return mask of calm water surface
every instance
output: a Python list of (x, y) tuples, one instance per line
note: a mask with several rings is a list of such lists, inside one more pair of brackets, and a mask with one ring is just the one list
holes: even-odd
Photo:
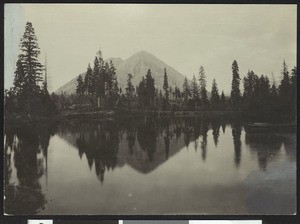
[(5, 155), (6, 160), (5, 179), (7, 184), (40, 192), (45, 196), (47, 203), (26, 209), (26, 213), (41, 214), (204, 214), (294, 214), (296, 206), (296, 133), (246, 133), (243, 123), (235, 120), (194, 118), (161, 119), (148, 117), (142, 118), (126, 118), (107, 121), (93, 121), (71, 120), (49, 125), (20, 126), (6, 125), (5, 136)]

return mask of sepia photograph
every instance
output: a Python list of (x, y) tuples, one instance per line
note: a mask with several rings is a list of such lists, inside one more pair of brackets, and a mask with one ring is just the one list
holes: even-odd
[[(5, 3), (4, 8), (4, 167), (4, 200), (3, 207), (4, 215), (296, 215), (297, 119), (297, 4), (291, 4), (69, 4), (19, 4)], [(223, 221), (227, 223), (240, 223), (237, 221)]]

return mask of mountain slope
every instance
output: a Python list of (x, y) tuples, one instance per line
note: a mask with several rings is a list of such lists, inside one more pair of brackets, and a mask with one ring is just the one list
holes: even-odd
[[(135, 87), (142, 79), (142, 77), (146, 75), (148, 69), (151, 69), (151, 73), (155, 80), (155, 85), (157, 89), (162, 89), (163, 83), (164, 67), (167, 69), (168, 79), (169, 85), (174, 89), (175, 86), (182, 87), (184, 80), (184, 76), (177, 71), (173, 68), (162, 61), (153, 55), (145, 51), (140, 51), (123, 61), (121, 58), (110, 58), (105, 61), (109, 61), (112, 60), (116, 68), (116, 72), (118, 77), (119, 86), (124, 90), (127, 84), (127, 76), (130, 72), (133, 76), (132, 82)], [(72, 94), (76, 92), (77, 80), (78, 75), (76, 77), (58, 89), (55, 93), (61, 93)], [(84, 77), (85, 73), (80, 74)]]

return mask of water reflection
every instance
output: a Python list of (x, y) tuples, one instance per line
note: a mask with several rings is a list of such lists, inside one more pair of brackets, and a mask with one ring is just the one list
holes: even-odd
[[(14, 203), (20, 202), (24, 204), (19, 206), (24, 208), (24, 213), (35, 213), (44, 204), (43, 197), (41, 193), (41, 189), (40, 180), (43, 175), (46, 175), (46, 181), (47, 179), (47, 159), (49, 142), (51, 137), (55, 132), (53, 125), (32, 125), (16, 126), (11, 124), (5, 126), (5, 184), (5, 190), (7, 198), (5, 202), (6, 208), (9, 211), (15, 209)], [(12, 172), (14, 169), (16, 173), (16, 180), (12, 180)], [(25, 200), (31, 199), (29, 203)]]
[[(5, 176), (6, 186), (13, 183), (21, 187), (26, 187), (37, 191), (41, 190), (41, 177), (45, 176), (47, 182), (48, 158), (48, 149), (50, 140), (55, 134), (77, 149), (80, 160), (86, 159), (90, 170), (94, 172), (101, 184), (104, 183), (106, 172), (127, 165), (142, 174), (147, 174), (155, 170), (162, 164), (169, 160), (176, 154), (192, 146), (196, 153), (199, 151), (201, 156), (200, 160), (207, 163), (209, 150), (217, 149), (221, 138), (227, 138), (226, 129), (231, 128), (231, 142), (233, 146), (233, 160), (237, 170), (242, 166), (242, 150), (243, 142), (249, 147), (251, 152), (257, 155), (258, 168), (266, 172), (268, 162), (276, 158), (283, 144), (287, 153), (291, 158), (295, 156), (295, 141), (291, 141), (282, 134), (253, 134), (245, 133), (245, 141), (241, 139), (244, 131), (243, 124), (240, 120), (217, 118), (212, 119), (200, 117), (178, 118), (140, 117), (132, 118), (116, 118), (115, 120), (97, 121), (65, 120), (58, 124), (22, 126), (16, 126), (12, 124), (6, 125), (5, 132)], [(27, 213), (36, 213), (38, 208), (34, 207)], [(16, 178), (11, 177), (14, 170), (16, 174)], [(232, 147), (223, 144), (221, 148)], [(179, 164), (184, 168), (185, 164)], [(225, 152), (231, 153), (229, 149)]]
[(270, 160), (274, 157), (276, 157), (282, 145), (286, 140), (284, 136), (276, 134), (265, 133), (263, 134), (246, 134), (245, 139), (245, 143), (250, 146), (250, 150), (251, 150), (257, 153), (258, 162), (260, 170), (266, 171), (267, 167), (268, 160)]
[[(219, 145), (218, 144), (218, 141), (220, 133), (220, 129), (221, 123), (219, 119), (213, 119), (211, 122), (211, 126), (213, 131), (212, 132), (215, 146)], [(225, 126), (224, 129), (225, 131)]]
[(235, 151), (234, 158), (235, 164), (237, 168), (240, 166), (241, 160), (241, 137), (242, 127), (240, 121), (236, 120), (232, 122), (231, 126), (232, 130), (232, 134), (234, 146), (234, 153)]
[(78, 149), (78, 154), (81, 159), (85, 153), (90, 170), (94, 164), (95, 168), (96, 174), (100, 182), (104, 182), (104, 175), (106, 170), (113, 170), (117, 165), (117, 153), (118, 155), (120, 137), (121, 133), (119, 131), (117, 122), (104, 122), (100, 123), (94, 122), (66, 121), (61, 123), (58, 127), (58, 134), (67, 141)]

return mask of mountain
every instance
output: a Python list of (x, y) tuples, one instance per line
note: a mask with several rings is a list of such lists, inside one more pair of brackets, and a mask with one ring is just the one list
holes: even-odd
[[(127, 83), (127, 76), (130, 72), (133, 76), (132, 82), (134, 86), (137, 86), (142, 79), (142, 77), (146, 75), (148, 69), (151, 69), (151, 73), (155, 80), (155, 85), (157, 89), (162, 89), (163, 85), (164, 68), (166, 68), (168, 76), (168, 81), (170, 86), (174, 89), (175, 86), (182, 87), (184, 80), (184, 76), (177, 71), (173, 68), (162, 61), (153, 55), (145, 51), (140, 51), (123, 61), (121, 58), (110, 58), (105, 61), (112, 61), (116, 68), (116, 71), (118, 78), (119, 85), (124, 91), (126, 87)], [(77, 80), (78, 75), (76, 77), (58, 89), (55, 93), (61, 93), (72, 94), (76, 92)], [(80, 74), (84, 77), (85, 73)]]

